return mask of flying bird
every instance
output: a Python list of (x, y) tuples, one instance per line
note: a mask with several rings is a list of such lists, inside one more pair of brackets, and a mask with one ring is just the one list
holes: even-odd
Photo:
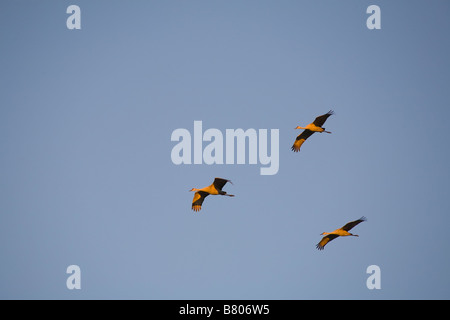
[(345, 225), (341, 228), (334, 230), (336, 231), (330, 232), (324, 232), (320, 235), (325, 235), (322, 239), (316, 246), (317, 249), (322, 250), (323, 250), (326, 244), (331, 241), (340, 236), (354, 236), (358, 237), (359, 236), (348, 232), (349, 231), (354, 227), (360, 223), (367, 220), (365, 217), (361, 217), (360, 219), (350, 222)]
[(298, 126), (294, 129), (304, 129), (304, 130), (301, 134), (297, 136), (296, 140), (293, 145), (291, 149), (295, 152), (299, 152), (302, 145), (310, 136), (316, 132), (321, 132), (332, 133), (328, 131), (327, 131), (322, 127), (329, 116), (333, 115), (334, 113), (331, 109), (330, 111), (323, 115), (316, 117), (316, 118), (313, 123), (309, 124), (305, 127), (302, 127)]
[(228, 194), (224, 191), (222, 191), (222, 189), (227, 182), (233, 183), (229, 180), (224, 179), (220, 178), (215, 178), (214, 182), (209, 186), (201, 189), (193, 188), (189, 191), (196, 191), (192, 202), (192, 210), (196, 211), (197, 212), (201, 210), (201, 207), (204, 200), (208, 195), (223, 195), (231, 197), (234, 197), (234, 195)]

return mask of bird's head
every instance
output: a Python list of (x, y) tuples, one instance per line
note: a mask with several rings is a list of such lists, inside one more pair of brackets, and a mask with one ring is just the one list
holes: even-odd
[(302, 129), (300, 128), (302, 127), (298, 126), (294, 129)]
[(190, 192), (198, 190), (195, 188), (192, 188), (192, 189), (188, 191)]

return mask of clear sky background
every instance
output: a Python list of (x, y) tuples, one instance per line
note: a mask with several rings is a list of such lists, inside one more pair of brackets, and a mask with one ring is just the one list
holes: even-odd
[[(41, 299), (450, 299), (449, 189), (450, 43), (449, 30), (450, 2), (444, 0), (422, 1), (297, 1), (239, 0), (223, 1), (9, 1), (0, 1), (0, 298)], [(171, 160), (173, 130), (184, 127), (193, 133), (194, 119), (203, 121), (203, 129), (280, 129), (280, 169), (276, 176), (260, 176), (260, 165), (174, 165)], [(216, 176), (233, 180), (224, 189), (237, 197), (208, 197), (199, 213), (191, 212), (192, 187), (206, 187)], [(324, 126), (334, 134), (314, 134), (297, 154), (289, 150), (298, 132), (294, 127), (305, 125), (332, 108), (335, 113)], [(333, 230), (364, 215), (369, 219), (352, 230), (361, 236), (335, 239), (321, 252), (315, 248), (321, 232)], [(73, 264), (81, 266), (81, 290), (66, 289), (66, 268)], [(72, 3), (81, 7), (81, 30), (66, 29), (67, 8)], [(381, 7), (381, 30), (368, 30), (366, 8), (373, 3)], [(366, 267), (377, 264), (381, 269), (381, 290), (368, 290)]]

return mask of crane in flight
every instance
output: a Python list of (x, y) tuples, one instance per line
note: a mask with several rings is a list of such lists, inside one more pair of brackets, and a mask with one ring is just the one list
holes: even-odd
[(330, 131), (326, 131), (325, 128), (322, 127), (329, 116), (333, 115), (335, 113), (331, 110), (325, 114), (322, 115), (317, 117), (316, 118), (313, 122), (304, 127), (297, 126), (295, 129), (304, 129), (304, 131), (299, 135), (297, 137), (291, 149), (291, 150), (295, 152), (299, 152), (302, 145), (310, 136), (316, 132), (321, 132), (331, 133)]
[(208, 195), (222, 195), (232, 197), (235, 195), (228, 194), (224, 191), (221, 190), (227, 182), (233, 183), (229, 180), (219, 178), (215, 178), (214, 182), (211, 185), (201, 189), (193, 188), (189, 191), (195, 191), (194, 197), (192, 203), (192, 209), (196, 212), (200, 211), (204, 200)]
[(361, 217), (360, 219), (350, 222), (345, 225), (341, 228), (334, 230), (336, 231), (330, 232), (324, 232), (320, 235), (325, 235), (322, 239), (315, 247), (319, 250), (323, 250), (326, 244), (331, 241), (340, 236), (354, 236), (358, 237), (360, 236), (350, 233), (349, 231), (354, 227), (360, 223), (367, 220), (365, 217)]

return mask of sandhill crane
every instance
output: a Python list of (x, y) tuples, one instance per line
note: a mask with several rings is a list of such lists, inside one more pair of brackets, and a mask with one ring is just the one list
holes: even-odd
[(204, 200), (208, 195), (223, 195), (231, 197), (234, 197), (234, 195), (228, 194), (224, 191), (222, 191), (223, 186), (228, 182), (233, 183), (229, 180), (228, 180), (220, 178), (215, 178), (214, 182), (209, 186), (201, 189), (193, 188), (189, 191), (196, 191), (192, 202), (192, 210), (196, 211), (197, 212), (201, 210), (201, 207)]
[(336, 231), (330, 232), (324, 232), (320, 235), (325, 235), (322, 239), (316, 246), (317, 249), (322, 250), (323, 250), (326, 244), (336, 238), (340, 236), (354, 236), (358, 237), (358, 235), (355, 235), (348, 232), (349, 231), (354, 227), (360, 223), (367, 220), (365, 217), (361, 217), (360, 219), (350, 222), (345, 225), (341, 228), (334, 230)]
[(331, 109), (329, 112), (323, 115), (316, 117), (316, 118), (313, 123), (309, 124), (305, 127), (302, 127), (298, 126), (294, 129), (304, 129), (304, 130), (301, 134), (297, 136), (296, 140), (293, 145), (291, 149), (295, 152), (299, 152), (301, 146), (310, 136), (316, 132), (321, 132), (332, 133), (324, 129), (326, 128), (322, 128), (323, 125), (328, 118), (330, 116), (335, 113)]

